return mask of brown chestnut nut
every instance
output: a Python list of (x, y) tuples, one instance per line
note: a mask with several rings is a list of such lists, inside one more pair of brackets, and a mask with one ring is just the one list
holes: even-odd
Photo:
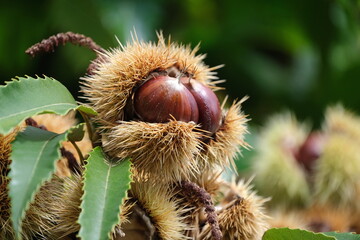
[(221, 117), (221, 110), (219, 102), (214, 92), (209, 88), (203, 84), (193, 79), (186, 77), (178, 78), (161, 75), (152, 78), (139, 87), (136, 91), (134, 97), (134, 109), (136, 114), (141, 120), (149, 122), (157, 122), (161, 123), (169, 121), (173, 117), (177, 120), (187, 122), (192, 121), (200, 124), (201, 128), (211, 133), (211, 135), (217, 131), (220, 125)]
[(217, 97), (213, 91), (209, 88), (203, 84), (198, 81), (191, 79), (182, 78), (182, 82), (193, 95), (197, 103), (199, 111), (199, 122), (204, 130), (208, 131), (212, 134), (216, 132), (220, 126), (221, 116), (221, 111), (220, 104)]
[(177, 120), (186, 122), (193, 121), (197, 123), (199, 118), (198, 107), (195, 99), (187, 88), (183, 85), (179, 79), (167, 76), (158, 76), (149, 80), (139, 87), (135, 93), (134, 100), (134, 108), (135, 112), (140, 119), (144, 121), (161, 123), (169, 121), (173, 117)]
[(311, 172), (313, 169), (315, 161), (320, 157), (323, 152), (324, 147), (325, 143), (325, 135), (319, 132), (313, 132), (309, 134), (309, 135), (302, 145), (300, 147), (298, 151), (295, 155), (295, 157), (299, 164), (301, 164), (307, 171)]

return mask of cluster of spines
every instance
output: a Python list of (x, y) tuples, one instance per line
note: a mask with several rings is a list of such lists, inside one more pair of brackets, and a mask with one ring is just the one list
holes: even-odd
[(258, 140), (255, 146), (257, 153), (254, 158), (254, 165), (253, 170), (256, 175), (255, 182), (261, 194), (272, 197), (271, 204), (277, 205), (298, 206), (303, 206), (308, 203), (310, 196), (310, 189), (307, 181), (305, 172), (300, 168), (295, 157), (296, 151), (305, 139), (309, 131), (307, 126), (298, 122), (292, 114), (288, 112), (286, 113), (273, 116), (264, 127), (258, 136)]
[[(131, 192), (134, 201), (126, 201), (123, 207), (127, 207), (125, 213), (129, 214), (135, 205), (141, 206), (148, 215), (156, 227), (157, 234), (164, 239), (187, 239), (185, 232), (191, 230), (191, 225), (186, 224), (185, 217), (190, 209), (189, 205), (180, 205), (185, 202), (171, 186), (176, 185), (185, 179), (194, 179), (214, 194), (218, 187), (209, 187), (217, 178), (209, 178), (203, 175), (200, 170), (205, 166), (204, 172), (210, 173), (212, 169), (229, 165), (241, 146), (246, 146), (242, 135), (246, 132), (246, 118), (242, 113), (240, 107), (241, 101), (232, 105), (228, 111), (224, 113), (222, 126), (213, 139), (206, 143), (202, 142), (204, 136), (195, 124), (172, 121), (166, 124), (155, 124), (148, 138), (165, 141), (168, 136), (170, 148), (150, 143), (138, 136), (126, 139), (123, 143), (134, 145), (133, 149), (128, 150), (131, 156), (138, 151), (140, 157), (134, 160), (135, 167), (134, 172), (139, 184), (135, 182)], [(214, 85), (218, 82), (214, 71), (221, 66), (210, 68), (203, 63), (204, 55), (196, 55), (198, 46), (193, 49), (176, 43), (166, 42), (162, 34), (158, 34), (159, 39), (158, 43), (147, 43), (139, 41), (135, 35), (132, 42), (124, 46), (120, 44), (120, 48), (109, 51), (105, 51), (87, 38), (81, 35), (67, 33), (54, 36), (31, 49), (36, 52), (53, 50), (56, 45), (72, 42), (89, 47), (98, 52), (98, 58), (94, 61), (91, 75), (85, 77), (83, 91), (86, 97), (99, 113), (96, 120), (101, 124), (103, 145), (110, 155), (114, 152), (121, 153), (130, 148), (118, 149), (119, 143), (118, 137), (125, 132), (119, 129), (121, 125), (137, 123), (124, 121), (124, 111), (127, 101), (133, 90), (137, 86), (155, 70), (163, 70), (174, 67), (189, 74), (195, 79), (207, 85), (213, 89), (219, 89)], [(52, 190), (57, 193), (51, 198), (48, 191), (44, 191), (38, 200), (39, 203), (52, 199), (49, 209), (53, 210), (50, 218), (55, 225), (46, 225), (43, 236), (57, 238), (75, 234), (79, 227), (76, 220), (80, 210), (81, 184), (81, 178), (78, 174), (64, 179), (55, 178), (48, 183), (53, 185)], [(156, 164), (151, 173), (153, 165), (151, 161), (141, 163), (142, 158), (149, 159), (158, 153), (149, 150), (153, 146), (167, 150), (168, 154), (156, 157)], [(150, 181), (157, 173), (161, 174), (165, 169), (165, 182), (154, 186), (154, 181)], [(146, 128), (139, 123), (130, 134), (141, 132)], [(181, 168), (182, 163), (180, 159), (187, 161), (188, 165)], [(126, 222), (128, 218), (124, 215), (121, 222)], [(118, 233), (122, 234), (121, 227), (117, 226)], [(172, 157), (170, 153), (179, 154)], [(136, 166), (136, 160), (140, 163)], [(207, 207), (214, 210), (212, 206)], [(40, 224), (39, 220), (34, 222)]]
[[(298, 186), (296, 191), (307, 189), (306, 196), (307, 201), (295, 208), (286, 204), (294, 202), (290, 195), (282, 194), (282, 199), (278, 199), (279, 192), (271, 190), (268, 194), (273, 197), (272, 204), (273, 210), (271, 214), (276, 220), (271, 221), (272, 227), (283, 227), (290, 226), (300, 228), (305, 228), (315, 231), (351, 231), (351, 229), (360, 229), (357, 222), (359, 217), (360, 181), (359, 175), (360, 165), (358, 146), (360, 142), (360, 117), (339, 105), (329, 107), (326, 111), (324, 123), (322, 129), (316, 133), (321, 135), (321, 139), (312, 144), (320, 143), (321, 147), (318, 158), (314, 162), (310, 172), (296, 161), (296, 152), (305, 140), (304, 136), (309, 135), (309, 130), (298, 122), (293, 128), (286, 127), (297, 121), (285, 114), (276, 116), (262, 133), (257, 149), (259, 152), (256, 157), (258, 161), (254, 168), (257, 174), (256, 179), (260, 190), (271, 188), (277, 182), (277, 191), (280, 185), (290, 189), (294, 187), (298, 175), (293, 173), (300, 172), (302, 181), (307, 188)], [(292, 142), (295, 146), (295, 154), (281, 144), (280, 137), (285, 135), (288, 129), (292, 129)], [(276, 172), (272, 178), (263, 172)], [(301, 132), (300, 141), (296, 141), (297, 132)], [(291, 162), (292, 170), (283, 166), (290, 166)], [(283, 179), (281, 184), (279, 179)]]
[(140, 41), (134, 34), (132, 41), (115, 49), (101, 53), (102, 58), (93, 74), (83, 78), (83, 85), (82, 89), (86, 98), (99, 114), (95, 119), (100, 125), (104, 149), (110, 155), (120, 159), (130, 156), (134, 164), (135, 171), (140, 178), (156, 178), (161, 175), (164, 182), (185, 180), (193, 176), (198, 176), (201, 168), (207, 167), (211, 169), (216, 166), (225, 167), (232, 163), (232, 159), (238, 152), (241, 146), (246, 146), (243, 136), (246, 132), (246, 118), (241, 111), (242, 100), (232, 105), (229, 110), (223, 110), (223, 118), (221, 127), (210, 140), (203, 141), (205, 133), (196, 125), (192, 123), (186, 123), (174, 120), (167, 123), (149, 123), (125, 119), (126, 108), (136, 87), (145, 81), (156, 71), (163, 71), (170, 68), (177, 68), (179, 72), (183, 72), (189, 75), (194, 79), (214, 89), (217, 82), (214, 70), (221, 66), (210, 68), (203, 63), (204, 55), (196, 55), (198, 46), (193, 49), (181, 44), (167, 42), (162, 34), (158, 34), (158, 43)]
[[(269, 219), (267, 215), (264, 214), (264, 204), (270, 199), (263, 198), (258, 196), (250, 184), (251, 179), (247, 181), (241, 180), (237, 182), (233, 180), (231, 184), (223, 186), (224, 201), (220, 203), (219, 210), (217, 211), (219, 224), (223, 237), (223, 239), (233, 239), (256, 240), (260, 239), (264, 233), (268, 228), (268, 223)], [(209, 224), (206, 224), (201, 234), (200, 239), (211, 239), (210, 228)]]

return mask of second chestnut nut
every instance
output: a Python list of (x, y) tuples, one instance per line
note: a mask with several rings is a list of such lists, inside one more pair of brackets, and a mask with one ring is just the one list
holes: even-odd
[(179, 121), (189, 122), (192, 121), (199, 124), (202, 129), (211, 133), (211, 135), (217, 131), (220, 125), (221, 117), (221, 108), (217, 97), (211, 89), (198, 81), (187, 77), (181, 77), (177, 78), (164, 75), (159, 75), (148, 80), (135, 91), (134, 98), (134, 110), (136, 115), (142, 120), (148, 122), (163, 123), (169, 121), (172, 117)]

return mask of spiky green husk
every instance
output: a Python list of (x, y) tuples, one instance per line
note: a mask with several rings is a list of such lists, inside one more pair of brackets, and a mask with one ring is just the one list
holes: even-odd
[(217, 168), (213, 169), (203, 169), (200, 175), (197, 176), (193, 178), (192, 179), (191, 181), (195, 183), (200, 187), (203, 188), (215, 199), (219, 198), (221, 196), (217, 196), (221, 193), (219, 191), (221, 186), (224, 184), (224, 180), (221, 178), (222, 170), (221, 168)]
[[(233, 199), (218, 211), (218, 219), (220, 228), (223, 234), (223, 240), (230, 240), (240, 239), (245, 240), (260, 240), (263, 234), (268, 228), (268, 216), (264, 214), (264, 203), (269, 200), (258, 196), (252, 189), (249, 181), (240, 180), (237, 184), (234, 180), (231, 185), (227, 187), (229, 191), (224, 191), (225, 199), (229, 200), (231, 198)], [(210, 229), (208, 224), (206, 224), (200, 236), (200, 239), (209, 240), (211, 239)]]
[(307, 127), (298, 123), (294, 116), (289, 113), (274, 115), (266, 125), (258, 138), (258, 144), (254, 147), (258, 150), (254, 158), (254, 172), (256, 176), (255, 183), (261, 194), (272, 197), (271, 204), (274, 205), (297, 206), (304, 206), (309, 202), (310, 192), (305, 173), (299, 166), (294, 156), (295, 152), (306, 137), (308, 132)]
[(229, 164), (239, 150), (240, 146), (244, 146), (243, 136), (246, 131), (245, 124), (246, 120), (240, 109), (241, 101), (235, 104), (224, 114), (223, 123), (213, 140), (206, 145), (202, 141), (202, 132), (194, 123), (185, 123), (173, 120), (167, 123), (148, 123), (133, 121), (124, 121), (126, 105), (130, 102), (135, 88), (148, 79), (154, 71), (162, 71), (174, 67), (183, 72), (191, 75), (193, 79), (215, 89), (215, 80), (217, 78), (213, 71), (219, 67), (210, 68), (203, 63), (204, 55), (196, 55), (198, 47), (192, 50), (189, 46), (185, 46), (176, 43), (166, 42), (163, 36), (159, 34), (157, 43), (145, 43), (135, 38), (124, 46), (103, 54), (101, 62), (97, 62), (97, 70), (90, 76), (85, 77), (82, 90), (85, 94), (85, 97), (99, 114), (96, 118), (97, 122), (101, 125), (104, 149), (108, 154), (119, 158), (132, 157), (136, 175), (142, 178), (157, 178), (163, 181), (179, 181), (199, 174), (199, 169), (206, 167), (211, 168), (215, 165), (225, 166)]
[[(123, 122), (125, 106), (135, 87), (145, 81), (153, 71), (164, 70), (175, 66), (179, 71), (189, 73), (193, 78), (215, 89), (215, 68), (210, 68), (203, 63), (204, 55), (196, 56), (197, 47), (193, 50), (188, 47), (173, 43), (166, 43), (163, 36), (159, 33), (159, 43), (145, 43), (135, 39), (130, 43), (117, 49), (103, 53), (102, 60), (97, 62), (97, 69), (93, 75), (86, 77), (83, 89), (86, 97), (99, 114), (96, 119), (101, 125), (104, 146), (108, 153), (118, 158), (133, 157), (135, 176), (140, 183), (134, 183), (132, 190), (132, 195), (150, 217), (160, 237), (164, 239), (187, 239), (185, 232), (192, 227), (185, 222), (191, 207), (183, 204), (185, 201), (179, 197), (178, 192), (169, 187), (175, 181), (192, 178), (215, 195), (218, 189), (216, 177), (202, 175), (205, 170), (207, 174), (213, 173), (214, 168), (222, 168), (230, 163), (240, 147), (246, 145), (243, 140), (243, 135), (246, 131), (245, 124), (246, 120), (240, 109), (241, 101), (235, 104), (226, 112), (224, 111), (222, 125), (212, 140), (204, 145), (202, 133), (195, 124), (173, 121), (163, 124), (152, 124), (137, 122)], [(32, 227), (27, 228), (27, 222), (24, 223), (24, 233), (30, 230), (28, 236), (36, 234), (47, 239), (60, 239), (75, 235), (79, 228), (77, 221), (80, 211), (79, 207), (82, 193), (81, 177), (76, 175), (71, 177), (61, 179), (56, 177), (43, 187), (36, 197), (36, 202), (30, 208), (25, 220), (30, 219), (29, 223)], [(256, 211), (260, 209), (261, 200), (255, 200), (254, 194), (248, 194), (247, 202), (251, 205), (244, 207), (261, 217), (261, 213)], [(167, 184), (154, 184), (155, 180), (161, 180)], [(235, 213), (240, 211), (235, 203), (230, 207), (235, 207)], [(229, 233), (234, 227), (224, 227)], [(255, 225), (253, 234), (257, 234), (258, 229)], [(235, 222), (235, 232), (239, 230), (237, 226)], [(258, 204), (258, 209), (251, 209)], [(121, 220), (126, 223), (126, 216)], [(66, 172), (59, 175), (70, 175)], [(150, 178), (154, 181), (143, 181)], [(48, 130), (53, 131), (49, 125)], [(134, 205), (124, 205), (130, 207)]]
[(55, 239), (60, 239), (70, 235), (74, 233), (77, 233), (80, 228), (80, 226), (77, 222), (80, 212), (81, 197), (83, 193), (82, 189), (81, 176), (77, 175), (70, 177), (63, 178), (63, 184), (56, 189), (53, 189), (53, 194), (56, 200), (51, 203), (50, 210), (56, 217), (54, 224), (48, 231), (50, 236)]
[[(324, 153), (319, 161), (317, 168), (316, 180), (319, 181), (315, 187), (315, 193), (321, 203), (328, 202), (339, 203), (340, 205), (351, 206), (358, 212), (360, 212), (360, 204), (358, 204), (360, 197), (360, 179), (356, 174), (359, 170), (360, 165), (357, 147), (360, 143), (360, 117), (351, 112), (340, 105), (336, 105), (328, 108), (325, 115), (324, 131), (327, 136), (327, 142), (325, 146)], [(334, 190), (338, 184), (339, 189)], [(328, 184), (324, 183), (329, 180)]]
[(2, 210), (5, 208), (4, 205), (8, 205), (6, 200), (7, 196), (7, 186), (8, 180), (7, 175), (9, 170), (8, 168), (10, 164), (11, 160), (10, 161), (11, 147), (11, 142), (15, 139), (16, 133), (16, 131), (14, 131), (7, 135), (0, 135), (0, 189), (1, 187), (0, 196), (0, 210)]
[(208, 168), (212, 169), (216, 166), (220, 166), (222, 168), (230, 165), (235, 166), (233, 160), (237, 154), (241, 151), (241, 147), (248, 147), (247, 143), (244, 140), (244, 136), (247, 132), (247, 128), (246, 123), (248, 120), (241, 110), (241, 104), (247, 99), (245, 98), (237, 102), (234, 102), (228, 110), (224, 110), (223, 122), (219, 129), (214, 136), (206, 146), (205, 151), (202, 152), (202, 155), (197, 156), (198, 160), (197, 160), (200, 169), (204, 169)]
[(292, 149), (297, 147), (304, 142), (309, 132), (309, 128), (306, 124), (300, 123), (292, 113), (288, 112), (284, 112), (282, 113), (276, 114), (269, 118), (267, 122), (263, 128), (260, 134), (259, 140), (257, 146), (261, 151), (270, 151), (274, 148), (281, 148), (286, 152), (290, 153)]
[(359, 215), (360, 211), (360, 178), (359, 174), (360, 168), (360, 155), (358, 149), (360, 142), (360, 117), (350, 111), (345, 109), (342, 105), (330, 106), (326, 111), (324, 124), (323, 128), (326, 139), (323, 152), (316, 165), (315, 177), (314, 197), (318, 203), (336, 208), (349, 208)]
[[(83, 190), (82, 175), (74, 174), (70, 177), (62, 178), (63, 183), (56, 188), (52, 188), (52, 194), (54, 199), (49, 206), (49, 210), (55, 217), (53, 221), (53, 225), (46, 229), (48, 233), (48, 237), (55, 239), (62, 239), (77, 234), (80, 229), (80, 226), (78, 222), (78, 218), (81, 211), (80, 207), (81, 203), (81, 198), (83, 194)], [(116, 232), (120, 232), (122, 223), (127, 223), (128, 221), (127, 217), (129, 213), (133, 203), (127, 201), (121, 206), (120, 223), (115, 228), (114, 233), (111, 237), (116, 238)]]
[(274, 148), (274, 151), (267, 154), (267, 160), (257, 167), (256, 174), (256, 184), (261, 194), (272, 198), (270, 205), (285, 205), (289, 207), (304, 206), (310, 201), (310, 190), (303, 172), (298, 167), (292, 158), (279, 150), (277, 152)]
[(354, 139), (356, 141), (360, 141), (360, 117), (354, 113), (346, 109), (341, 105), (337, 105), (328, 107), (325, 113), (325, 120), (323, 128), (325, 133), (341, 133), (346, 135), (350, 138)]
[(166, 182), (177, 181), (184, 179), (188, 179), (192, 176), (199, 176), (206, 169), (228, 166), (232, 162), (234, 157), (240, 150), (240, 146), (246, 146), (243, 137), (246, 132), (246, 128), (245, 124), (247, 120), (240, 110), (242, 101), (232, 105), (223, 118), (223, 124), (215, 134), (214, 138), (208, 144), (204, 144), (201, 140), (202, 132), (196, 131), (196, 125), (192, 123), (187, 123), (179, 121), (171, 121), (168, 123), (154, 123), (138, 122), (132, 121), (128, 122), (122, 121), (103, 139), (103, 144), (105, 149), (110, 155), (115, 156), (121, 159), (131, 155), (137, 176), (161, 180)]
[(185, 231), (191, 228), (186, 222), (186, 215), (190, 209), (180, 205), (182, 200), (176, 197), (177, 192), (174, 188), (170, 188), (166, 185), (160, 184), (155, 184), (152, 182), (136, 182), (132, 184), (131, 191), (133, 196), (148, 215), (156, 229), (157, 232), (161, 239), (174, 240), (179, 240), (188, 239), (185, 234)]
[(123, 122), (114, 128), (109, 136), (108, 141), (103, 141), (104, 148), (108, 153), (121, 159), (131, 156), (135, 169), (135, 177), (146, 178), (168, 182), (174, 180), (179, 181), (184, 178), (189, 178), (191, 174), (195, 174), (199, 170), (193, 156), (200, 153), (201, 147), (199, 139), (202, 133), (193, 131), (196, 124), (177, 121), (172, 121), (163, 124), (157, 123), (136, 122), (132, 121), (130, 122)]
[[(23, 240), (30, 240), (35, 238), (40, 239), (56, 239), (49, 236), (48, 229), (52, 228), (56, 217), (50, 210), (50, 206), (53, 202), (55, 200), (53, 194), (54, 189), (58, 189), (61, 184), (61, 180), (55, 176), (54, 178), (44, 184), (36, 195), (34, 201), (30, 204), (29, 208), (26, 212), (25, 217), (22, 223), (22, 230), (21, 235)], [(14, 232), (9, 218), (4, 219), (2, 215), (1, 223), (0, 234), (1, 239), (15, 239), (15, 232)], [(10, 209), (5, 210), (10, 212)]]
[(217, 79), (213, 70), (217, 68), (210, 68), (203, 63), (204, 55), (195, 55), (198, 50), (198, 46), (193, 49), (188, 46), (183, 45), (166, 41), (160, 32), (157, 43), (139, 41), (136, 37), (124, 46), (120, 44), (120, 47), (106, 52), (102, 55), (102, 61), (98, 64), (97, 68), (92, 75), (83, 78), (84, 82), (83, 92), (98, 113), (97, 120), (106, 128), (112, 128), (119, 120), (123, 120), (125, 106), (134, 88), (142, 82), (154, 71), (165, 70), (171, 67), (175, 67), (181, 72), (186, 72), (192, 75), (192, 78), (207, 85), (213, 85), (210, 80)]
[(322, 203), (331, 203), (336, 206), (350, 206), (354, 209), (360, 209), (360, 205), (359, 198), (360, 194), (359, 190), (360, 182), (360, 165), (359, 142), (355, 141), (342, 133), (333, 133), (327, 137), (327, 141), (325, 145), (323, 154), (318, 161), (316, 168), (315, 183), (314, 187), (315, 193), (315, 198)]
[(0, 135), (0, 235), (1, 239), (10, 239), (14, 238), (10, 220), (10, 200), (8, 195), (8, 191), (7, 187), (9, 180), (7, 176), (9, 170), (8, 168), (10, 164), (11, 143), (14, 139), (16, 135), (16, 132), (13, 132), (7, 135)]

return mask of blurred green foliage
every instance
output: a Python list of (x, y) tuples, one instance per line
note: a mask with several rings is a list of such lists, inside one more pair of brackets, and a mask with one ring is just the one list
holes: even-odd
[(22, 1), (9, 1), (0, 8), (0, 78), (2, 82), (16, 76), (44, 74), (62, 81), (76, 96), (79, 89), (79, 78), (85, 74), (88, 63), (96, 56), (87, 49), (74, 46), (59, 47), (53, 54), (43, 54), (33, 59), (23, 53), (32, 44), (59, 32), (74, 31), (91, 37), (104, 48), (117, 47), (116, 36), (123, 42), (130, 39), (130, 32), (135, 28), (139, 37), (145, 40), (156, 40), (155, 30), (163, 30), (166, 36), (171, 34), (173, 40), (194, 45), (201, 41), (201, 53), (207, 53), (206, 63), (211, 66), (225, 63), (226, 67), (219, 70), (219, 77), (228, 81), (223, 85), (232, 99), (241, 98), (247, 94), (251, 97), (244, 105), (244, 111), (250, 115), (253, 123), (259, 123), (270, 114), (286, 108), (292, 109), (301, 119), (311, 119), (317, 124), (321, 118), (326, 105), (339, 102), (360, 113), (359, 79), (360, 75), (360, 2), (353, 0), (275, 0), (267, 1), (223, 0), (185, 0), (181, 1), (163, 0), (150, 1), (130, 0), (125, 1), (105, 0), (54, 0)]

